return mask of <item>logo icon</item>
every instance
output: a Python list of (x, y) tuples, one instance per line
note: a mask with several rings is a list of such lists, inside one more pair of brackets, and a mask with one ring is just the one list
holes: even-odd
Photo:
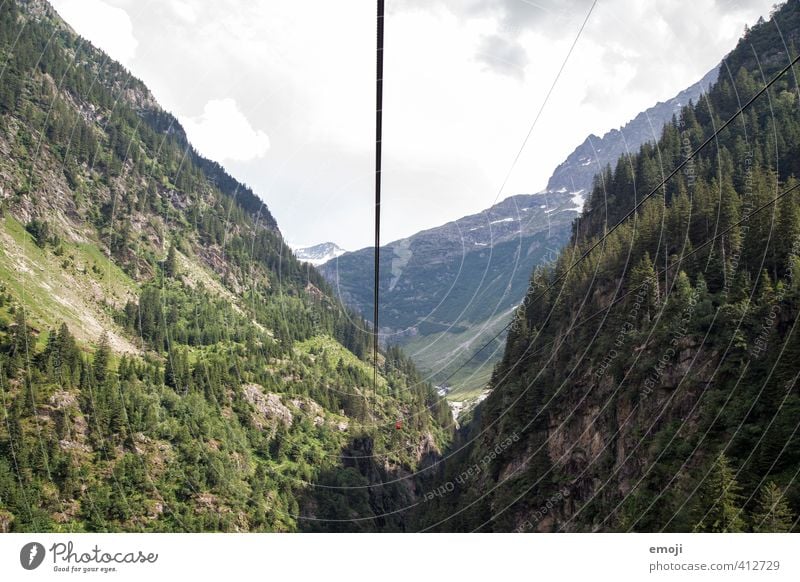
[(20, 552), (20, 562), (23, 568), (27, 570), (33, 570), (40, 566), (45, 557), (45, 549), (43, 545), (37, 542), (30, 542), (23, 546)]

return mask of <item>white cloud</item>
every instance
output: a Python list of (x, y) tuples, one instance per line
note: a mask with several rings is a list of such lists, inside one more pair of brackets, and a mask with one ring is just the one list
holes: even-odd
[(506, 36), (496, 35), (484, 36), (477, 56), (478, 60), (484, 62), (489, 68), (493, 68), (499, 72), (523, 79), (525, 67), (528, 63), (528, 55), (522, 44), (516, 40)]
[(194, 7), (187, 2), (184, 2), (180, 0), (175, 0), (169, 4), (169, 5), (175, 15), (179, 17), (182, 20), (193, 25), (197, 20), (197, 14)]
[(121, 8), (112, 6), (100, 0), (51, 0), (52, 4), (57, 11), (79, 34), (104, 51), (114, 59), (125, 65), (129, 64), (135, 55), (138, 43), (133, 34), (132, 22), (127, 12)]
[(248, 120), (238, 107), (235, 100), (231, 98), (217, 99), (206, 102), (202, 115), (195, 117), (181, 117), (180, 120), (186, 131), (190, 141), (201, 154), (215, 160), (247, 161), (263, 157), (270, 148), (270, 140), (265, 132), (253, 128)]
[[(371, 3), (289, 0), (200, 2), (185, 0), (103, 0), (128, 12), (140, 46), (129, 68), (150, 86), (159, 102), (183, 121), (193, 145), (220, 162), (264, 198), (285, 234), (292, 240), (332, 240), (350, 249), (370, 244), (374, 153), (374, 7)], [(588, 10), (591, 0), (397, 0), (387, 3), (384, 120), (384, 237), (388, 242), (490, 206)], [(604, 0), (597, 5), (501, 196), (541, 189), (555, 167), (591, 132), (600, 135), (697, 81), (732, 48), (745, 25), (768, 13), (773, 0), (694, 0), (690, 3)], [(70, 21), (80, 30), (86, 20), (107, 23), (87, 9)], [(94, 3), (100, 0), (56, 0), (56, 5)]]

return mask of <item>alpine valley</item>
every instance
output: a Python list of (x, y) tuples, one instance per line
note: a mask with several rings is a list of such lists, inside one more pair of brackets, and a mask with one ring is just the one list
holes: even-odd
[[(454, 410), (468, 409), (485, 395), (492, 368), (502, 355), (505, 333), (501, 333), (515, 307), (522, 301), (534, 267), (554, 262), (571, 235), (571, 226), (595, 184), (595, 176), (622, 156), (630, 155), (645, 143), (656, 142), (664, 124), (671, 121), (685, 105), (698, 101), (718, 75), (717, 66), (698, 82), (671, 98), (642, 112), (621, 128), (611, 130), (602, 137), (590, 135), (555, 170), (543, 192), (512, 196), (475, 215), (465, 217), (381, 247), (381, 328), (389, 343), (400, 344), (425, 374), (452, 403)], [(344, 301), (356, 308), (366, 318), (372, 320), (373, 252), (371, 248), (335, 256), (320, 266), (320, 270)], [(476, 358), (475, 351), (485, 345)]]
[[(702, 81), (602, 137), (590, 136), (557, 168), (544, 192), (512, 196), (481, 212), (388, 244), (381, 251), (381, 346), (372, 343), (372, 248), (345, 254), (333, 243), (291, 250), (264, 199), (191, 146), (179, 121), (159, 105), (145, 84), (73, 31), (45, 0), (13, 0), (0, 4), (0, 532), (595, 532), (796, 532), (800, 513), (800, 330), (800, 125), (797, 71), (790, 67), (800, 41), (800, 0), (790, 0), (747, 30), (735, 48)], [(444, 395), (472, 406), (456, 421)]]

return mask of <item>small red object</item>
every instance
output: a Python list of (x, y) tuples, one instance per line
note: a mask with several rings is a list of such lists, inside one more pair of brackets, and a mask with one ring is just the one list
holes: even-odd
[(395, 424), (395, 428), (398, 430), (402, 429), (403, 424), (402, 420), (397, 420)]

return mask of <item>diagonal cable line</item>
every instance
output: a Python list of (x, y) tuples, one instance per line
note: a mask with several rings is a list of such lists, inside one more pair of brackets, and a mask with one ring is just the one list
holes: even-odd
[[(495, 197), (495, 202), (500, 197), (522, 154), (561, 76), (577, 45), (596, 6), (598, 0), (594, 0), (587, 13), (552, 83), (530, 126), (528, 131), (510, 167), (509, 168)], [(471, 356), (443, 380), (443, 383), (447, 383), (462, 369), (480, 353), (493, 342), (504, 333), (511, 324), (507, 324), (504, 328), (483, 345)]]
[[(705, 241), (693, 250), (679, 258), (674, 262), (657, 273), (656, 278), (668, 270), (680, 265), (682, 261), (698, 252), (703, 248), (721, 238), (735, 228), (748, 221), (750, 217), (763, 211), (777, 202), (784, 197), (800, 188), (800, 183), (788, 188), (770, 200), (764, 203), (753, 211), (750, 215), (741, 219), (713, 237)], [(642, 284), (630, 290), (613, 302), (607, 307), (601, 309), (577, 323), (570, 325), (567, 335), (585, 323), (610, 309), (617, 303), (636, 291), (646, 284)], [(559, 342), (563, 345), (566, 340), (566, 336), (548, 342), (544, 345), (530, 353), (528, 353), (529, 346), (521, 358), (533, 356), (543, 352), (548, 348)], [(514, 502), (518, 501), (527, 492), (523, 492)], [(497, 488), (503, 483), (498, 483)]]
[(552, 94), (580, 38), (581, 37), (598, 0), (594, 0), (587, 13), (579, 29), (577, 34), (566, 55), (538, 111), (511, 165), (504, 178), (495, 198), (495, 202), (502, 193), (520, 158)]

